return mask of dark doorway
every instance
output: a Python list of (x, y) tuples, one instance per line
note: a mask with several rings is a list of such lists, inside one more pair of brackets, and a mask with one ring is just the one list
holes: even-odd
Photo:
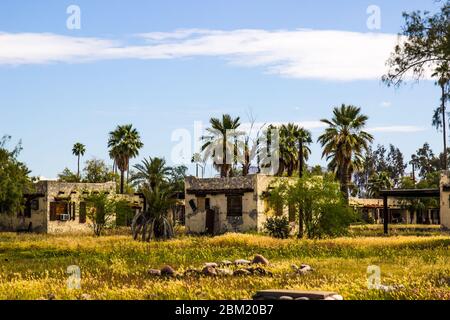
[(214, 235), (215, 213), (215, 211), (211, 209), (210, 204), (210, 199), (208, 198), (205, 199), (206, 220), (206, 233), (210, 235)]

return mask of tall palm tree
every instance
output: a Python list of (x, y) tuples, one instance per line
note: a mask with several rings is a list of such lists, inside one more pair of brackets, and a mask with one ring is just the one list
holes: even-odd
[(83, 157), (86, 151), (86, 146), (81, 143), (75, 143), (72, 150), (73, 155), (77, 156), (78, 160), (78, 164), (77, 175), (78, 180), (80, 180), (80, 159), (82, 155)]
[(329, 126), (318, 139), (323, 148), (322, 157), (326, 157), (330, 162), (329, 166), (336, 174), (340, 182), (341, 188), (344, 198), (348, 201), (350, 183), (353, 172), (359, 169), (363, 162), (363, 151), (368, 149), (369, 145), (373, 140), (373, 136), (363, 130), (368, 119), (366, 115), (361, 114), (361, 109), (355, 106), (342, 104), (341, 107), (334, 108), (333, 113), (333, 117), (331, 120), (323, 119), (321, 121)]
[(436, 84), (440, 87), (441, 91), (441, 104), (434, 112), (432, 121), (432, 125), (438, 130), (442, 127), (443, 139), (443, 160), (442, 166), (443, 170), (448, 170), (448, 160), (446, 119), (447, 114), (446, 109), (446, 104), (447, 100), (450, 100), (450, 96), (449, 92), (450, 88), (450, 68), (448, 63), (444, 63), (443, 65), (437, 68), (435, 73), (431, 76), (438, 77)]
[[(214, 167), (219, 171), (221, 177), (227, 177), (231, 175), (232, 163), (237, 157), (236, 152), (238, 148), (236, 148), (237, 140), (238, 136), (243, 133), (237, 132), (230, 138), (228, 130), (236, 130), (240, 125), (240, 117), (233, 118), (228, 114), (223, 114), (222, 119), (214, 118), (209, 119), (211, 127), (206, 129), (208, 135), (200, 137), (204, 143), (202, 147), (202, 151), (205, 159), (211, 157), (213, 160)], [(227, 154), (231, 150), (233, 150), (233, 155)], [(232, 137), (235, 140), (230, 141)]]
[(131, 178), (131, 180), (136, 186), (140, 186), (142, 190), (143, 189), (155, 190), (156, 188), (164, 185), (168, 182), (170, 175), (172, 172), (172, 168), (166, 165), (166, 160), (163, 158), (153, 157), (155, 158), (149, 157), (149, 159), (144, 159), (141, 163), (134, 166), (137, 171)]
[(124, 177), (125, 171), (129, 171), (129, 163), (130, 159), (134, 158), (139, 155), (139, 150), (144, 146), (140, 139), (140, 135), (138, 131), (130, 124), (126, 125), (119, 126), (113, 131), (109, 133), (108, 147), (110, 148), (109, 155), (114, 160), (117, 167), (121, 173), (120, 189), (120, 193), (124, 194)]

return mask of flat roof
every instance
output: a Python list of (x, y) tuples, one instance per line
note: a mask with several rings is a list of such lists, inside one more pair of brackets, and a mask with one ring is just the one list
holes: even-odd
[(440, 197), (440, 189), (430, 188), (426, 189), (399, 189), (385, 190), (381, 190), (380, 193), (381, 196), (402, 197)]

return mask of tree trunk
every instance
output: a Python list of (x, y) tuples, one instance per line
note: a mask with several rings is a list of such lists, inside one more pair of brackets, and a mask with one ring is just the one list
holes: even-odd
[[(303, 177), (303, 142), (301, 138), (299, 141), (299, 156), (298, 154), (299, 160), (299, 178), (302, 179)], [(303, 208), (300, 202), (299, 205), (299, 226), (298, 239), (303, 238), (303, 218), (304, 220)]]
[(124, 194), (124, 172), (125, 171), (121, 170), (121, 174), (120, 187), (120, 193), (123, 194)]
[(350, 181), (349, 168), (348, 161), (347, 163), (346, 159), (340, 171), (340, 175), (341, 191), (343, 193), (344, 199), (347, 204), (349, 203), (349, 185)]
[(443, 146), (444, 144), (443, 159), (444, 163), (443, 166), (443, 170), (447, 170), (448, 168), (448, 162), (447, 157), (448, 159), (447, 150), (447, 142), (446, 131), (445, 102), (446, 98), (445, 89), (445, 84), (442, 84), (441, 87), (442, 92), (441, 105), (442, 118), (443, 136)]
[(80, 180), (80, 155), (78, 155), (78, 164), (77, 175), (79, 182)]

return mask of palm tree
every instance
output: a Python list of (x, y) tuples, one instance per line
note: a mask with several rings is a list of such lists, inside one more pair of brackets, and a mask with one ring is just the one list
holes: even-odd
[(72, 150), (73, 155), (77, 156), (78, 160), (78, 164), (77, 175), (78, 180), (80, 180), (80, 159), (82, 155), (83, 157), (86, 151), (86, 146), (81, 143), (75, 143)]
[(368, 188), (369, 196), (373, 198), (378, 198), (380, 195), (380, 191), (383, 190), (390, 189), (392, 188), (394, 184), (392, 180), (390, 178), (388, 173), (386, 172), (377, 172), (369, 179), (369, 183)]
[(280, 140), (279, 145), (280, 150), (279, 153), (280, 157), (278, 175), (282, 176), (285, 171), (290, 178), (298, 168), (303, 173), (303, 163), (307, 161), (311, 152), (309, 145), (312, 141), (311, 136), (311, 132), (292, 123), (280, 126), (279, 135)]
[[(211, 157), (213, 160), (214, 167), (219, 171), (221, 177), (226, 177), (230, 176), (232, 167), (231, 163), (237, 158), (237, 137), (243, 133), (238, 132), (234, 132), (233, 136), (229, 136), (230, 132), (226, 132), (229, 130), (236, 130), (240, 125), (240, 117), (233, 118), (228, 114), (224, 114), (221, 120), (217, 118), (211, 118), (210, 121), (211, 128), (207, 128), (206, 130), (209, 134), (200, 138), (204, 143), (201, 149), (204, 154), (204, 159)], [(229, 150), (233, 150), (233, 155), (227, 154)], [(230, 138), (234, 138), (234, 141), (230, 142)]]
[(359, 169), (363, 162), (363, 150), (367, 151), (369, 145), (373, 140), (373, 136), (363, 130), (369, 117), (360, 113), (361, 109), (355, 106), (342, 104), (340, 108), (336, 107), (333, 111), (333, 117), (331, 120), (323, 119), (321, 121), (329, 126), (318, 139), (323, 148), (322, 157), (326, 157), (330, 162), (329, 166), (335, 173), (339, 180), (344, 198), (348, 201), (349, 191), (349, 186), (353, 172)]
[(144, 146), (140, 139), (140, 135), (138, 131), (130, 124), (126, 125), (119, 126), (113, 131), (109, 133), (108, 147), (110, 148), (109, 155), (114, 161), (121, 174), (120, 189), (120, 193), (123, 194), (124, 192), (124, 173), (129, 170), (129, 163), (130, 159), (134, 158), (139, 155), (139, 150)]
[(440, 87), (441, 91), (441, 104), (434, 112), (432, 120), (432, 125), (438, 130), (442, 127), (443, 139), (443, 160), (442, 166), (443, 170), (448, 170), (448, 158), (446, 124), (446, 118), (447, 114), (446, 109), (446, 101), (450, 99), (449, 91), (450, 87), (450, 68), (447, 62), (443, 64), (443, 65), (437, 68), (435, 73), (431, 76), (438, 77), (436, 84)]
[(164, 185), (168, 182), (170, 174), (172, 173), (172, 168), (166, 165), (166, 160), (163, 158), (153, 157), (155, 158), (149, 157), (149, 159), (144, 159), (141, 164), (138, 164), (133, 167), (138, 171), (131, 177), (131, 181), (137, 186), (139, 186), (143, 189), (155, 190), (156, 188)]

